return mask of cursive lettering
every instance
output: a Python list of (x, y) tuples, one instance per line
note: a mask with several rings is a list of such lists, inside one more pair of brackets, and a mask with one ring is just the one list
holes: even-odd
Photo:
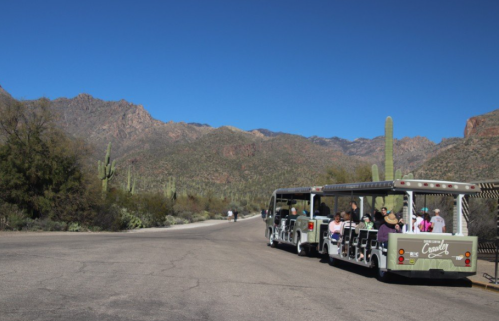
[(440, 257), (443, 255), (447, 255), (449, 254), (448, 249), (449, 244), (445, 244), (443, 239), (440, 243), (440, 244), (436, 246), (430, 246), (430, 242), (425, 242), (425, 243), (422, 248), (422, 253), (424, 254), (428, 254), (428, 258), (433, 259), (431, 258)]

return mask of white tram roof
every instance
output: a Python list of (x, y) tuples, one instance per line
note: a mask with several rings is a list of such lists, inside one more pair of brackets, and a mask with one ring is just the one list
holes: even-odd
[(314, 194), (318, 194), (322, 193), (322, 186), (314, 186), (310, 187), (305, 187), (287, 188), (283, 188), (275, 190), (274, 194), (308, 194), (312, 193)]
[(324, 194), (372, 194), (401, 194), (407, 191), (413, 191), (417, 193), (432, 194), (474, 194), (480, 192), (480, 188), (477, 184), (457, 182), (429, 180), (400, 179), (396, 180), (390, 181), (371, 182), (349, 183), (343, 184), (325, 185), (322, 190)]

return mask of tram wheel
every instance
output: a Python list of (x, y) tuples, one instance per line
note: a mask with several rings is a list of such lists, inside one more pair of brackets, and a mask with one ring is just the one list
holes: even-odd
[(389, 272), (385, 271), (384, 271), (379, 267), (379, 263), (377, 258), (374, 258), (374, 267), (375, 275), (377, 280), (384, 283), (388, 283), (389, 282), (391, 278), (391, 274)]
[(275, 248), (277, 247), (277, 243), (274, 239), (274, 233), (270, 232), (269, 235), (269, 244), (271, 248)]
[(306, 256), (307, 254), (307, 252), (303, 246), (301, 241), (301, 237), (299, 236), (298, 235), (297, 246), (297, 254), (300, 256)]

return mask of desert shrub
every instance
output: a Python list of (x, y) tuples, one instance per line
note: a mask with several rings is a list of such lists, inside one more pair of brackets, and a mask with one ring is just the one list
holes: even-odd
[(133, 229), (142, 228), (143, 224), (140, 218), (136, 216), (131, 213), (126, 209), (121, 209), (122, 228), (125, 229), (129, 229), (127, 230)]
[(0, 230), (20, 230), (26, 227), (27, 216), (24, 211), (18, 208), (18, 206), (0, 201)]
[(96, 213), (94, 217), (91, 225), (95, 228), (97, 227), (102, 230), (119, 231), (122, 227), (122, 219), (119, 207), (115, 206), (110, 203), (105, 203), (96, 209)]
[(69, 232), (79, 232), (81, 229), (81, 227), (79, 223), (77, 222), (73, 222), (69, 224), (68, 229)]
[(53, 221), (49, 219), (38, 219), (30, 220), (32, 219), (27, 219), (27, 227), (32, 231), (64, 231), (68, 229), (68, 223), (64, 222)]

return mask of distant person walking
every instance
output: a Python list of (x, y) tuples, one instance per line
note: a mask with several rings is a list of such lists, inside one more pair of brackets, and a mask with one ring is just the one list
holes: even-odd
[(435, 213), (435, 216), (432, 217), (430, 223), (431, 221), (432, 232), (435, 233), (444, 233), (446, 232), (445, 221), (440, 215), (440, 211), (439, 209), (435, 209), (433, 212)]
[(232, 219), (233, 214), (232, 210), (230, 210), (227, 212), (227, 217), (229, 223)]
[(234, 222), (237, 222), (238, 213), (237, 209), (234, 209), (233, 213), (234, 215)]

